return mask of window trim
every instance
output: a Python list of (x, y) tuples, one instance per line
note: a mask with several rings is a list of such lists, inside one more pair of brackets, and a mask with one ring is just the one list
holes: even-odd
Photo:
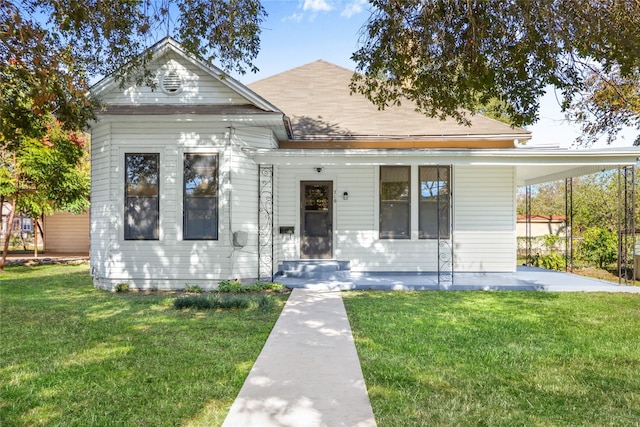
[[(218, 241), (220, 236), (220, 155), (216, 152), (191, 152), (183, 152), (182, 157), (182, 240), (187, 241)], [(214, 211), (215, 217), (214, 225), (215, 235), (214, 237), (208, 236), (191, 236), (187, 237), (187, 199), (193, 196), (187, 196), (186, 186), (187, 182), (185, 176), (186, 170), (185, 163), (187, 156), (207, 156), (215, 158), (215, 176), (216, 184), (215, 207)]]
[[(419, 240), (450, 240), (452, 232), (451, 225), (452, 218), (451, 214), (452, 210), (451, 185), (452, 173), (452, 169), (451, 165), (418, 165), (418, 177), (417, 181), (418, 191), (418, 236)], [(439, 191), (435, 201), (423, 201), (421, 187), (422, 182), (421, 177), (421, 173), (422, 168), (429, 168), (436, 169), (436, 175), (439, 179), (441, 169), (446, 169), (448, 173), (448, 179), (446, 180), (447, 188), (447, 194), (445, 197), (441, 197)], [(439, 234), (441, 228), (436, 225), (437, 229), (437, 235), (434, 236), (426, 235), (426, 232), (421, 229), (421, 215), (423, 206), (436, 204), (437, 219), (440, 217), (440, 210), (442, 207), (442, 200), (446, 203), (448, 218), (448, 227), (444, 235)]]
[[(123, 206), (124, 210), (123, 215), (123, 239), (127, 241), (156, 241), (160, 240), (160, 189), (161, 173), (160, 168), (161, 164), (160, 153), (156, 152), (125, 152), (123, 160), (124, 166), (124, 195)], [(156, 214), (155, 229), (153, 233), (154, 237), (149, 238), (142, 235), (135, 235), (131, 233), (131, 228), (127, 225), (128, 213), (128, 203), (129, 199), (128, 192), (128, 179), (127, 175), (128, 167), (128, 156), (155, 156), (157, 178), (155, 200)]]
[[(379, 185), (378, 194), (379, 198), (378, 209), (379, 214), (378, 223), (378, 238), (381, 240), (411, 240), (412, 227), (411, 223), (412, 213), (412, 198), (411, 179), (412, 167), (409, 165), (382, 165), (378, 167), (379, 173)], [(404, 169), (408, 171), (408, 176), (407, 180), (408, 188), (408, 195), (406, 200), (384, 200), (382, 196), (383, 180), (383, 174), (382, 172), (384, 168)], [(382, 215), (384, 203), (397, 203), (406, 204), (408, 209), (407, 228), (407, 232), (405, 236), (400, 235), (396, 236), (391, 231), (383, 231), (383, 213)]]

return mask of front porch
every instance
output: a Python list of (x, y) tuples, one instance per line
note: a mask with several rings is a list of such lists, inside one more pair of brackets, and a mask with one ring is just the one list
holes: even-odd
[(449, 290), (453, 291), (474, 290), (548, 291), (555, 292), (623, 292), (640, 293), (640, 286), (625, 286), (602, 280), (585, 277), (574, 274), (526, 266), (518, 266), (515, 273), (475, 273), (455, 272), (452, 281), (438, 283), (438, 273), (367, 273), (351, 272), (339, 278), (325, 278), (276, 277), (276, 281), (288, 287), (297, 288), (340, 290)]

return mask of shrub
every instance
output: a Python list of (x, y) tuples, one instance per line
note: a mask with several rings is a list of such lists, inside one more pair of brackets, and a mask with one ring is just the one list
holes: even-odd
[(562, 241), (564, 239), (559, 236), (552, 234), (548, 234), (541, 236), (542, 244), (542, 245), (546, 250), (551, 252), (556, 251), (559, 249), (559, 245)]
[(238, 293), (242, 292), (242, 287), (241, 283), (237, 280), (224, 280), (218, 283), (218, 292), (231, 293)]
[(265, 295), (261, 295), (257, 297), (242, 295), (229, 295), (211, 294), (209, 295), (194, 295), (177, 298), (174, 302), (174, 308), (179, 309), (183, 309), (192, 308), (197, 310), (214, 309), (247, 309), (253, 306), (257, 306), (260, 310), (267, 311), (272, 309), (275, 305), (271, 298)]
[(203, 291), (203, 290), (200, 286), (196, 285), (186, 285), (185, 288), (185, 292), (192, 293), (202, 293)]
[(121, 293), (120, 292), (124, 293), (125, 292), (129, 292), (130, 288), (129, 284), (127, 283), (117, 283), (115, 287), (115, 292)]
[(263, 294), (258, 297), (258, 307), (261, 311), (265, 311), (266, 312), (270, 311), (274, 308), (275, 304), (274, 299), (266, 295)]
[(229, 281), (231, 280), (224, 280), (219, 283), (217, 291), (221, 293), (256, 293), (260, 292), (264, 290), (273, 290), (280, 291), (284, 289), (283, 285), (277, 283), (269, 282), (264, 283), (257, 281), (251, 284), (247, 285), (243, 285), (237, 280)]
[(553, 252), (546, 255), (542, 255), (538, 253), (533, 256), (531, 260), (532, 265), (543, 268), (547, 269), (558, 270), (564, 270), (566, 267), (566, 260), (564, 256), (556, 252)]
[(585, 259), (595, 263), (597, 267), (603, 269), (609, 264), (615, 261), (617, 256), (617, 237), (615, 233), (606, 229), (594, 227), (587, 230), (584, 234), (583, 239), (580, 245), (581, 256)]
[(174, 300), (174, 308), (179, 309), (191, 308), (198, 309), (207, 309), (212, 308), (210, 302), (208, 298), (204, 296), (187, 296)]
[(280, 284), (281, 283), (269, 282), (265, 282), (267, 283), (262, 283), (261, 286), (262, 290), (282, 291), (285, 289), (284, 285)]

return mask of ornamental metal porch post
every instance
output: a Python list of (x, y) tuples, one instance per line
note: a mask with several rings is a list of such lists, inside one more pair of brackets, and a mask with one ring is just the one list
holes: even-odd
[(574, 255), (573, 238), (573, 178), (566, 178), (565, 181), (565, 271), (573, 271), (573, 257)]
[[(449, 206), (448, 213), (449, 217), (448, 224), (448, 234), (446, 239), (444, 238), (441, 227), (441, 216), (440, 212), (441, 202), (441, 192), (439, 187), (436, 199), (437, 221), (438, 279), (438, 285), (447, 288), (453, 284), (454, 276), (453, 253), (453, 199), (451, 190), (453, 187), (453, 176), (452, 169), (450, 166), (448, 180), (449, 188), (447, 193)], [(440, 187), (441, 178), (440, 175), (440, 165), (436, 166), (436, 179)]]
[(258, 280), (264, 282), (269, 282), (273, 280), (273, 179), (273, 165), (259, 165), (258, 188)]
[[(629, 281), (633, 281), (636, 277), (630, 277), (630, 272), (633, 271), (635, 258), (635, 245), (636, 241), (635, 230), (635, 166), (618, 167), (618, 271), (618, 277), (619, 285), (624, 280), (625, 286)], [(633, 276), (636, 276), (635, 270)]]

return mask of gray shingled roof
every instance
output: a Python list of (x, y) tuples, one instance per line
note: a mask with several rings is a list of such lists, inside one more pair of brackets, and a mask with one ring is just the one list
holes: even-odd
[(415, 111), (412, 103), (406, 101), (400, 106), (380, 110), (363, 96), (358, 94), (350, 94), (349, 83), (354, 71), (321, 60), (319, 60), (261, 80), (248, 85), (249, 88), (273, 104), (290, 117), (295, 139), (323, 139), (418, 138), (439, 136), (452, 137), (459, 136), (516, 135), (528, 136), (529, 132), (520, 128), (513, 128), (503, 123), (479, 115), (469, 116), (472, 126), (459, 125), (454, 119), (443, 121), (436, 118), (429, 118)]

